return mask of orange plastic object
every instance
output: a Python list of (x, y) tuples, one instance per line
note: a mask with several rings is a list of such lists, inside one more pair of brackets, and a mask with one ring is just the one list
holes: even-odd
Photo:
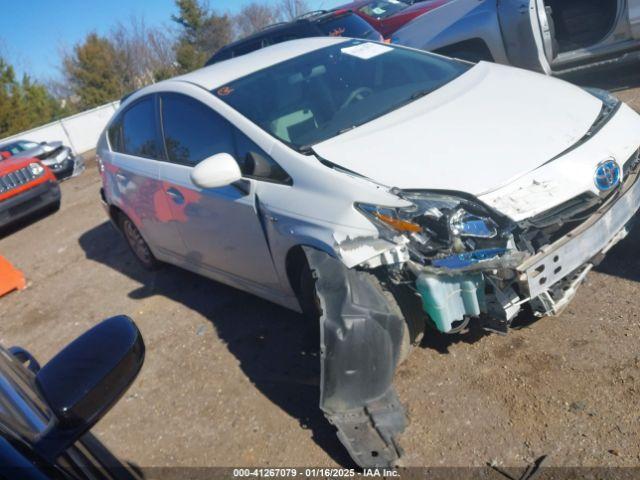
[(26, 283), (25, 278), (22, 272), (18, 270), (2, 256), (0, 256), (0, 297), (15, 290), (21, 290), (26, 288)]

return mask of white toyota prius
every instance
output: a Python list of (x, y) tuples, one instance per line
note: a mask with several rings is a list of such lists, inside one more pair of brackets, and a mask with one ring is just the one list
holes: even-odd
[(144, 88), (125, 99), (99, 141), (98, 152), (105, 206), (137, 258), (149, 269), (161, 262), (175, 264), (319, 319), (321, 338), (321, 407), (355, 461), (362, 466), (394, 465), (401, 453), (396, 436), (405, 429), (406, 415), (392, 385), (395, 368), (422, 335), (457, 334), (471, 327), (506, 333), (518, 313), (539, 316), (560, 314), (592, 267), (627, 233), (627, 227), (640, 205), (639, 158), (640, 116), (605, 91), (584, 89), (531, 72), (483, 62), (476, 65), (402, 47), (342, 38), (315, 38), (286, 42)]

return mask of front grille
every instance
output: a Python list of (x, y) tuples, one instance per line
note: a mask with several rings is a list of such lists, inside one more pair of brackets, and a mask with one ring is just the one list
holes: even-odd
[(631, 156), (623, 166), (623, 178), (626, 180), (629, 176), (635, 172), (637, 168), (640, 164), (640, 149)]
[(537, 252), (543, 247), (553, 243), (573, 230), (589, 219), (597, 211), (607, 204), (615, 202), (619, 196), (638, 180), (638, 175), (640, 171), (640, 153), (638, 149), (622, 166), (623, 170), (623, 181), (619, 186), (599, 195), (590, 192), (584, 193), (532, 218), (525, 220), (519, 224), (522, 230), (522, 238)]
[(28, 183), (35, 179), (35, 177), (28, 166), (1, 176), (0, 177), (0, 194), (3, 194)]

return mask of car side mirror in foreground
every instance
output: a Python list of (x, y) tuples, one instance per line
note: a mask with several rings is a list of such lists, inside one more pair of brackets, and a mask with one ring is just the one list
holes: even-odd
[(35, 445), (35, 450), (45, 459), (53, 461), (88, 431), (106, 414), (125, 392), (136, 378), (143, 364), (145, 352), (145, 346), (140, 332), (130, 317), (118, 316), (104, 321), (91, 329), (67, 346), (39, 371), (36, 376), (36, 385), (52, 412), (54, 417)]
[(197, 186), (204, 189), (217, 188), (229, 185), (240, 180), (242, 176), (239, 166), (235, 159), (229, 153), (221, 153), (212, 156), (202, 161), (195, 166), (191, 173), (191, 180)]

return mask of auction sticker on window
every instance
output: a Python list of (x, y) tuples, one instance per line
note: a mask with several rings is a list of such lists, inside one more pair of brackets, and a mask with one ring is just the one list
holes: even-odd
[(373, 58), (380, 55), (388, 52), (392, 50), (392, 47), (387, 46), (374, 43), (364, 43), (353, 46), (340, 49), (343, 54), (349, 55), (366, 60)]

